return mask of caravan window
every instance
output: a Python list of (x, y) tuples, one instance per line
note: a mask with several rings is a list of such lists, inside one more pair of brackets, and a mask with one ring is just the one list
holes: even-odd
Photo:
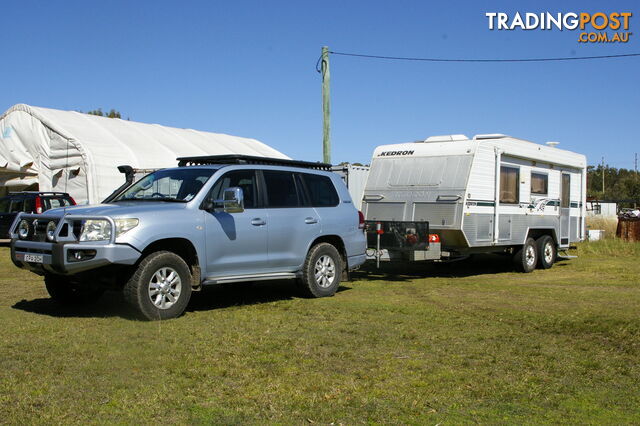
[(561, 208), (570, 208), (570, 175), (562, 173), (561, 190)]
[(500, 170), (500, 203), (511, 204), (515, 204), (519, 203), (519, 170), (518, 168), (502, 166)]
[(531, 194), (548, 194), (548, 175), (540, 173), (531, 173)]

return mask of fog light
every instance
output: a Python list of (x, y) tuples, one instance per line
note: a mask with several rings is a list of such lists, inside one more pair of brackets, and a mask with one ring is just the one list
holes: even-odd
[(24, 219), (20, 221), (18, 228), (18, 235), (20, 239), (25, 239), (29, 236), (30, 230), (30, 226), (28, 222), (28, 221)]
[(69, 250), (67, 256), (67, 262), (76, 262), (90, 260), (94, 258), (96, 254), (96, 250)]

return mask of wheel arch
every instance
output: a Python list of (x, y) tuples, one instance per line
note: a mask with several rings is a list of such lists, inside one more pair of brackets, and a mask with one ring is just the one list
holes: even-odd
[(536, 240), (542, 236), (547, 235), (551, 237), (556, 245), (558, 245), (558, 239), (556, 234), (556, 230), (553, 228), (530, 228), (527, 233), (525, 239), (532, 238)]
[(144, 259), (148, 255), (154, 252), (161, 251), (168, 251), (174, 253), (182, 258), (189, 267), (192, 277), (192, 288), (196, 290), (200, 289), (201, 281), (201, 273), (200, 258), (196, 248), (192, 242), (185, 238), (176, 237), (174, 238), (166, 238), (155, 241), (146, 246), (142, 252), (140, 259)]
[(336, 235), (325, 235), (318, 237), (307, 247), (307, 253), (311, 248), (320, 243), (328, 243), (332, 245), (337, 249), (341, 256), (343, 263), (344, 268), (348, 269), (348, 260), (346, 252), (346, 248), (343, 240), (340, 236)]

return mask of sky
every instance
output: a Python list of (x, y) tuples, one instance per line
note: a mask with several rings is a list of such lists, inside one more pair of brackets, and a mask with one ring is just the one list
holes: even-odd
[[(112, 1), (106, 2), (25, 0), (1, 3), (0, 111), (19, 103), (66, 110), (116, 109), (131, 120), (256, 138), (297, 160), (322, 161), (322, 123), (321, 78), (314, 67), (324, 44), (332, 51), (391, 56), (448, 58), (535, 58), (640, 53), (640, 4), (636, 1), (563, 1), (560, 8), (557, 1), (286, 1)], [(559, 147), (586, 154), (590, 165), (604, 161), (614, 167), (634, 168), (634, 153), (640, 154), (640, 57), (604, 60), (533, 63), (444, 63), (385, 61), (330, 55), (332, 162), (369, 162), (375, 146), (424, 139), (433, 135), (502, 133), (540, 143), (559, 141)], [(489, 31), (486, 12), (632, 12), (629, 43), (578, 43), (579, 31), (537, 30)]]

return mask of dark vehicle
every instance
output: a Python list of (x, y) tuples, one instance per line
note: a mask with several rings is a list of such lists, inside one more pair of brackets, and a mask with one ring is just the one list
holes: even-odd
[(25, 191), (11, 193), (4, 197), (0, 198), (0, 239), (5, 239), (10, 238), (9, 233), (9, 229), (15, 218), (18, 213), (22, 212), (39, 214), (50, 209), (55, 208), (76, 205), (75, 201), (68, 193), (58, 192), (47, 192)]

